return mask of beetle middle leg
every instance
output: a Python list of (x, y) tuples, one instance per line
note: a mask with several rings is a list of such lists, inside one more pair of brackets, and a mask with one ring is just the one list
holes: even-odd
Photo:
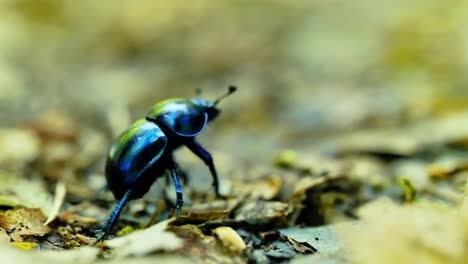
[(219, 193), (219, 182), (218, 177), (211, 154), (206, 150), (197, 142), (193, 140), (188, 141), (184, 144), (207, 165), (213, 178), (213, 186), (217, 197), (224, 198), (224, 196)]
[(178, 178), (178, 172), (176, 163), (173, 160), (170, 168), (171, 173), (175, 188), (176, 194), (176, 203), (174, 208), (170, 216), (174, 215), (175, 212), (176, 217), (180, 212), (184, 202), (183, 199), (183, 195), (181, 186), (180, 182)]

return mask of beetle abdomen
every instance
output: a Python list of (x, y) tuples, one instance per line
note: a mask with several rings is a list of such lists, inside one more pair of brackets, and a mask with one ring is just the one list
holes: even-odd
[(206, 111), (189, 100), (183, 99), (170, 99), (161, 102), (153, 106), (153, 107), (147, 114), (146, 119), (162, 124), (171, 130), (179, 136), (190, 137), (196, 136), (202, 132), (206, 125), (208, 118)]
[[(140, 184), (136, 184), (141, 181), (148, 181), (148, 179), (142, 179), (146, 171), (158, 161), (163, 155), (167, 145), (167, 137), (159, 127), (155, 123), (140, 119), (133, 124), (130, 128), (123, 132), (112, 146), (109, 154), (106, 166), (106, 176), (109, 187), (112, 191), (116, 199), (120, 199), (126, 191), (132, 188), (140, 188)], [(148, 184), (150, 185), (159, 175), (154, 175), (154, 179)]]

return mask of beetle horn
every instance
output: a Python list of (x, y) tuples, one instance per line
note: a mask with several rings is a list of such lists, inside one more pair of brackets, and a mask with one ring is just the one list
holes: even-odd
[(233, 93), (237, 90), (237, 87), (233, 85), (230, 85), (227, 92), (214, 101), (214, 105), (216, 106), (220, 101), (229, 95)]

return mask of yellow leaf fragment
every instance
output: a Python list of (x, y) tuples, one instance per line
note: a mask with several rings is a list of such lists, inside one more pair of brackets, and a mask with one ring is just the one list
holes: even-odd
[(135, 231), (136, 230), (132, 227), (133, 226), (127, 225), (125, 226), (116, 233), (117, 237), (119, 237), (127, 235)]
[(403, 192), (403, 196), (404, 200), (406, 203), (410, 203), (414, 201), (416, 196), (416, 191), (409, 179), (403, 177), (399, 177), (398, 180), (399, 185)]
[(12, 245), (22, 250), (28, 251), (33, 249), (37, 247), (38, 244), (37, 243), (23, 242), (11, 242), (11, 246)]
[(295, 151), (293, 150), (287, 149), (282, 151), (275, 157), (274, 162), (274, 164), (279, 167), (286, 168), (290, 168), (294, 166), (297, 160), (297, 155)]
[(239, 252), (246, 248), (246, 244), (236, 231), (230, 227), (224, 226), (216, 228), (213, 231), (226, 247), (227, 247), (231, 250), (237, 252)]

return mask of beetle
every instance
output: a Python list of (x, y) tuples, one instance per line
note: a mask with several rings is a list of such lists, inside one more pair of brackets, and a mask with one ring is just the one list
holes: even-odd
[(176, 195), (176, 203), (173, 211), (179, 212), (183, 205), (183, 193), (178, 177), (178, 166), (173, 157), (173, 151), (182, 146), (186, 146), (207, 165), (212, 176), (215, 194), (220, 198), (218, 177), (211, 154), (206, 150), (195, 140), (196, 136), (202, 133), (207, 123), (216, 118), (221, 111), (216, 106), (222, 99), (236, 91), (236, 86), (229, 86), (228, 92), (212, 102), (198, 98), (188, 99), (178, 98), (168, 99), (154, 105), (146, 115), (145, 119), (139, 119), (120, 135), (110, 149), (105, 168), (105, 173), (108, 186), (118, 203), (108, 219), (102, 234), (96, 241), (100, 241), (109, 235), (123, 208), (129, 200), (138, 199), (145, 195), (157, 178), (161, 177), (168, 169), (174, 183)]

